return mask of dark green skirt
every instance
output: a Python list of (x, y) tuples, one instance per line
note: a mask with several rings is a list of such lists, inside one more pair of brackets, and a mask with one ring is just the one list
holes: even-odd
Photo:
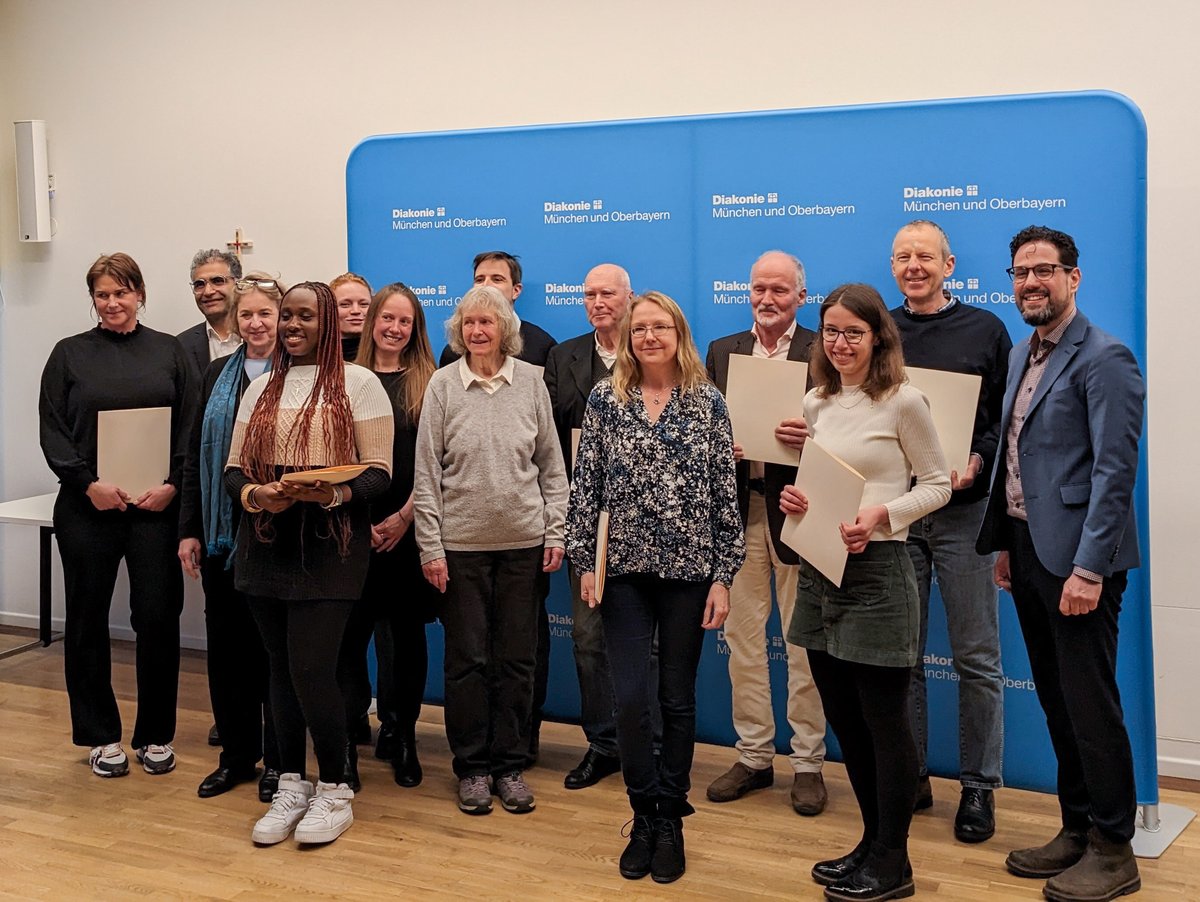
[(913, 569), (904, 541), (875, 541), (869, 543), (862, 553), (849, 555), (841, 587), (837, 588), (804, 560), (800, 564), (796, 603), (787, 636), (789, 642), (810, 649), (823, 651), (839, 659), (878, 666), (911, 667), (917, 662), (919, 635), (919, 598)]

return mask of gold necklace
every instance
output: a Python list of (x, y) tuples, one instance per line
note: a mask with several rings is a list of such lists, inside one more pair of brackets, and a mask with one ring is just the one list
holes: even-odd
[(865, 397), (869, 396), (859, 388), (856, 387), (858, 396), (854, 402), (849, 404), (842, 403), (842, 399), (845, 394), (845, 389), (843, 389), (834, 397), (839, 406), (847, 410), (852, 409), (859, 405)]

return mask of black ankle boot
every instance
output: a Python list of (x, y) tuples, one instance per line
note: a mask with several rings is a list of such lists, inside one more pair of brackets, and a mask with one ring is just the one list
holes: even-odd
[(351, 740), (347, 745), (344, 767), (344, 781), (353, 792), (358, 793), (361, 789), (361, 783), (358, 770), (358, 753), (356, 744)]
[(398, 728), (395, 735), (395, 751), (392, 761), (395, 782), (400, 786), (407, 788), (417, 787), (423, 780), (423, 771), (418, 758), (415, 734), (415, 726), (410, 725), (403, 728)]
[(377, 736), (374, 754), (376, 759), (390, 761), (396, 758), (398, 729), (394, 721), (381, 721)]
[(906, 849), (888, 849), (873, 841), (865, 860), (859, 868), (839, 883), (825, 888), (825, 898), (837, 902), (882, 902), (886, 900), (911, 897), (915, 892), (911, 868)]
[(653, 821), (655, 846), (651, 863), (651, 876), (656, 883), (669, 883), (675, 881), (684, 874), (686, 865), (682, 823), (682, 818), (695, 812), (694, 808), (684, 800), (671, 799), (659, 801), (657, 815)]
[(862, 866), (868, 855), (871, 845), (870, 841), (864, 838), (852, 851), (842, 857), (816, 862), (811, 871), (812, 879), (817, 883), (824, 886), (833, 886), (845, 880)]
[(656, 842), (655, 820), (657, 813), (657, 801), (641, 799), (631, 799), (633, 815), (630, 825), (629, 841), (620, 858), (619, 869), (622, 876), (628, 879), (639, 879), (651, 873), (652, 863)]

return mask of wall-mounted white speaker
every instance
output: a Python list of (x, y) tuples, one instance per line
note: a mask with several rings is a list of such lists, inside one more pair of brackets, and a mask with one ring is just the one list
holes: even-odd
[(23, 242), (43, 242), (51, 240), (50, 190), (45, 121), (41, 120), (14, 121), (18, 212), (18, 239)]

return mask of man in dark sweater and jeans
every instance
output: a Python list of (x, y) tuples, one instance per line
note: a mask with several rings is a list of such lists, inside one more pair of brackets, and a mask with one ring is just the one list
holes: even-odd
[(905, 361), (908, 366), (977, 375), (982, 378), (969, 462), (965, 472), (952, 472), (953, 495), (949, 504), (911, 525), (907, 545), (917, 577), (921, 602), (920, 656), (913, 670), (909, 702), (922, 778), (915, 807), (919, 810), (933, 805), (926, 763), (928, 716), (923, 658), (927, 639), (931, 577), (935, 570), (947, 618), (948, 635), (959, 687), (960, 782), (963, 788), (955, 822), (955, 837), (963, 842), (986, 842), (995, 830), (993, 790), (1002, 786), (1003, 744), (1003, 673), (1000, 660), (997, 590), (992, 580), (992, 557), (976, 554), (975, 541), (986, 505), (988, 477), (995, 458), (1011, 340), (1002, 322), (992, 312), (962, 303), (943, 289), (945, 279), (953, 273), (955, 261), (945, 232), (932, 221), (916, 220), (901, 228), (894, 239), (891, 261), (893, 275), (906, 301), (891, 311), (902, 336)]

